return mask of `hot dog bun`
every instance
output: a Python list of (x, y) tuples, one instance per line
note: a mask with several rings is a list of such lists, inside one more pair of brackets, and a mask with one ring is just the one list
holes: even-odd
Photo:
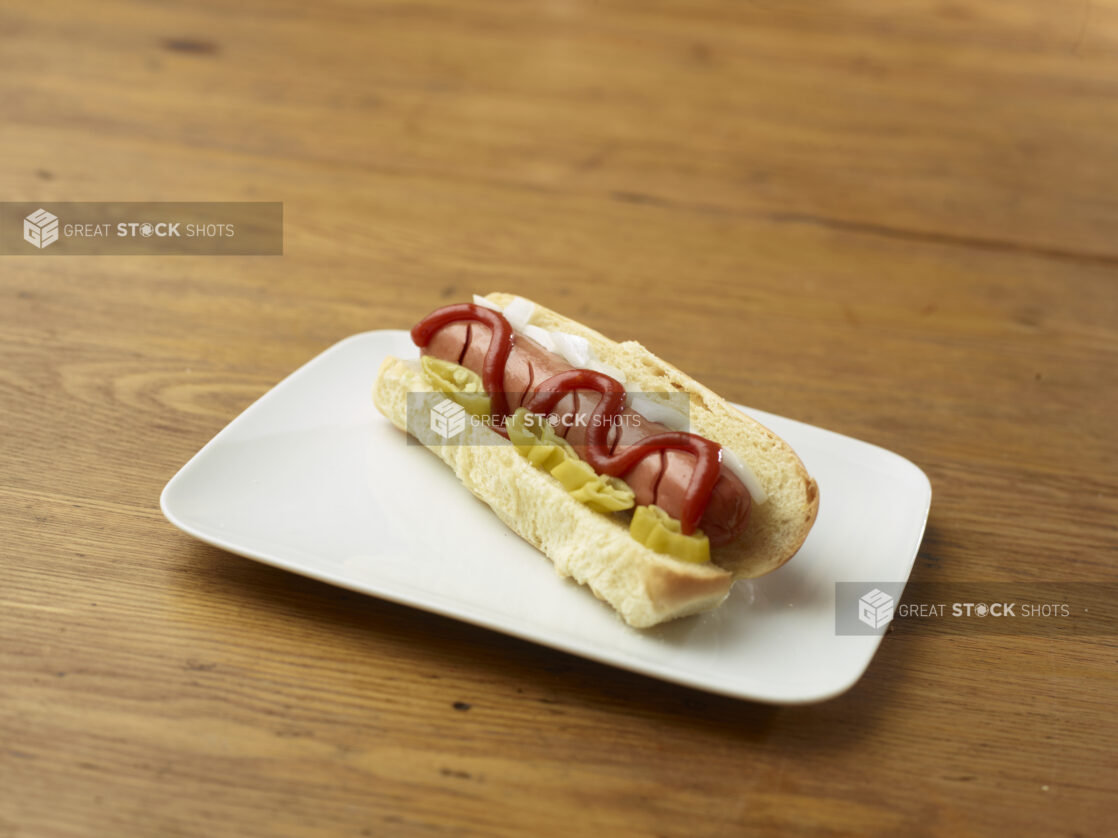
[[(510, 528), (550, 558), (559, 573), (589, 587), (597, 597), (611, 604), (628, 624), (640, 628), (716, 607), (726, 597), (734, 580), (762, 575), (776, 569), (796, 553), (810, 529), (818, 510), (818, 489), (787, 442), (730, 406), (719, 396), (633, 341), (617, 343), (575, 321), (536, 304), (531, 323), (587, 338), (598, 359), (624, 372), (630, 391), (680, 391), (690, 399), (690, 429), (730, 450), (753, 471), (768, 496), (764, 502), (754, 504), (746, 531), (733, 542), (713, 549), (711, 564), (690, 564), (656, 553), (633, 540), (624, 521), (592, 510), (572, 499), (555, 478), (536, 468), (510, 445), (492, 445), (492, 430), (470, 426), (450, 445), (432, 436), (421, 441), (450, 466), (460, 481)], [(374, 405), (397, 427), (406, 429), (407, 393), (431, 390), (416, 364), (389, 357), (382, 365), (373, 388)], [(495, 292), (486, 298), (502, 308), (513, 300), (513, 295)]]

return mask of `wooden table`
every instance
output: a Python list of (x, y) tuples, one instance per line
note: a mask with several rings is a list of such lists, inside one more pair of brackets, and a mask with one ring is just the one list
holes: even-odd
[(928, 472), (936, 494), (913, 582), (1114, 581), (1118, 386), (1118, 3), (1078, 3), (484, 2), (58, 3), (45, 0), (0, 10), (0, 200), (283, 201), (286, 251), (282, 257), (0, 257), (0, 533), (0, 836), (611, 835), (1104, 835), (1118, 814), (1115, 639), (894, 632), (851, 692), (817, 706), (767, 707), (680, 688), (282, 572), (198, 543), (167, 524), (157, 507), (160, 488), (219, 429), (295, 367), (352, 332), (407, 325), (436, 305), (481, 290), (516, 290), (619, 337), (635, 337), (730, 398), (899, 451)]

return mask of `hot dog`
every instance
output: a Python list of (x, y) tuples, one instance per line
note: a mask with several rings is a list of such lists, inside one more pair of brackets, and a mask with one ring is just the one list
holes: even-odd
[[(382, 366), (374, 386), (374, 403), (394, 424), (414, 434), (453, 468), (461, 481), (515, 531), (550, 557), (561, 575), (573, 577), (612, 605), (628, 623), (640, 628), (719, 605), (735, 579), (767, 573), (789, 560), (805, 539), (818, 509), (818, 488), (788, 444), (726, 404), (722, 399), (633, 342), (618, 344), (576, 322), (510, 295), (492, 294), (472, 304), (458, 304), (436, 310), (415, 325), (411, 334), (424, 360), (423, 366), (389, 357)], [(445, 388), (427, 364), (434, 360), (488, 398), (484, 424), (470, 428), (454, 446), (429, 436), (408, 419), (408, 395)], [(638, 392), (683, 392), (690, 404), (690, 428), (683, 430), (646, 415)], [(553, 431), (537, 427), (536, 436), (524, 436), (534, 417), (549, 420)], [(557, 352), (552, 344), (568, 345), (582, 340), (584, 355)]]
[[(634, 490), (637, 505), (655, 504), (678, 519), (685, 494), (694, 472), (695, 456), (679, 450), (652, 451), (621, 478)], [(518, 335), (512, 347), (504, 370), (503, 385), (508, 395), (510, 408), (520, 407), (543, 383), (559, 373), (573, 369), (572, 365), (526, 336)], [(724, 467), (699, 524), (714, 546), (722, 546), (741, 534), (747, 524), (751, 502), (749, 491), (734, 474)], [(491, 327), (477, 322), (455, 321), (439, 329), (421, 350), (422, 354), (458, 363), (480, 374), (492, 337)], [(589, 420), (601, 397), (593, 390), (578, 390), (575, 395), (564, 395), (553, 412), (556, 430), (585, 458)], [(609, 446), (611, 452), (625, 449), (651, 436), (673, 430), (665, 425), (654, 422), (628, 406), (611, 426)]]

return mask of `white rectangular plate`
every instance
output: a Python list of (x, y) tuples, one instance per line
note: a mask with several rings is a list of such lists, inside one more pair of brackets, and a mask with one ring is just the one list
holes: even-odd
[(405, 331), (379, 331), (355, 335), (331, 347), (269, 391), (197, 453), (164, 488), (160, 504), (169, 522), (207, 543), (306, 576), (465, 621), (619, 667), (712, 692), (773, 703), (805, 703), (835, 696), (852, 686), (866, 669), (882, 637), (836, 635), (834, 608), (836, 581), (907, 581), (920, 543), (932, 495), (925, 474), (909, 461), (884, 449), (789, 419), (741, 408), (791, 443), (821, 487), (819, 519), (797, 556), (781, 569), (761, 579), (738, 583), (719, 610), (646, 630), (631, 629), (586, 589), (557, 575), (548, 559), (510, 532), (485, 505), (475, 499), (431, 452), (407, 441), (371, 404), (371, 385), (385, 355), (409, 358), (418, 355)]

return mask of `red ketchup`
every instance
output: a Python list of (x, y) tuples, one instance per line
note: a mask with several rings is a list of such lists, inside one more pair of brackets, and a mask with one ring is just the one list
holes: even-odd
[[(546, 415), (570, 392), (580, 389), (592, 390), (602, 394), (587, 425), (586, 460), (597, 473), (621, 477), (647, 456), (669, 448), (686, 451), (696, 456), (696, 464), (681, 507), (680, 523), (683, 534), (693, 534), (707, 506), (721, 470), (721, 447), (708, 439), (692, 433), (671, 431), (650, 436), (626, 447), (624, 451), (611, 455), (607, 439), (609, 431), (623, 407), (625, 392), (622, 383), (602, 373), (584, 369), (575, 369), (559, 373), (541, 383), (522, 405), (532, 413)], [(449, 323), (465, 320), (477, 321), (492, 328), (493, 337), (483, 363), (482, 384), (491, 399), (495, 416), (502, 419), (508, 415), (508, 403), (503, 384), (505, 367), (514, 338), (512, 327), (504, 316), (498, 312), (475, 304), (457, 304), (438, 309), (419, 322), (411, 331), (412, 341), (421, 348), (425, 348), (435, 333)]]
[(508, 414), (508, 403), (503, 383), (505, 366), (513, 343), (513, 329), (504, 316), (498, 312), (475, 304), (456, 304), (441, 308), (426, 317), (413, 327), (410, 334), (413, 341), (420, 349), (425, 348), (435, 333), (448, 323), (465, 320), (474, 320), (492, 328), (493, 337), (483, 363), (482, 381), (485, 391), (490, 395), (494, 416), (503, 420)]
[(625, 393), (623, 385), (612, 377), (596, 371), (576, 369), (560, 373), (544, 381), (524, 403), (529, 412), (546, 415), (570, 392), (579, 389), (595, 390), (603, 396), (595, 407), (588, 423), (586, 445), (588, 462), (597, 472), (617, 477), (622, 476), (648, 455), (666, 449), (677, 449), (691, 452), (696, 458), (696, 465), (682, 504), (680, 522), (683, 534), (692, 534), (702, 516), (714, 487), (720, 477), (721, 461), (721, 446), (698, 435), (684, 432), (667, 432), (648, 436), (629, 446), (621, 453), (610, 455), (607, 437), (613, 422), (622, 410)]

